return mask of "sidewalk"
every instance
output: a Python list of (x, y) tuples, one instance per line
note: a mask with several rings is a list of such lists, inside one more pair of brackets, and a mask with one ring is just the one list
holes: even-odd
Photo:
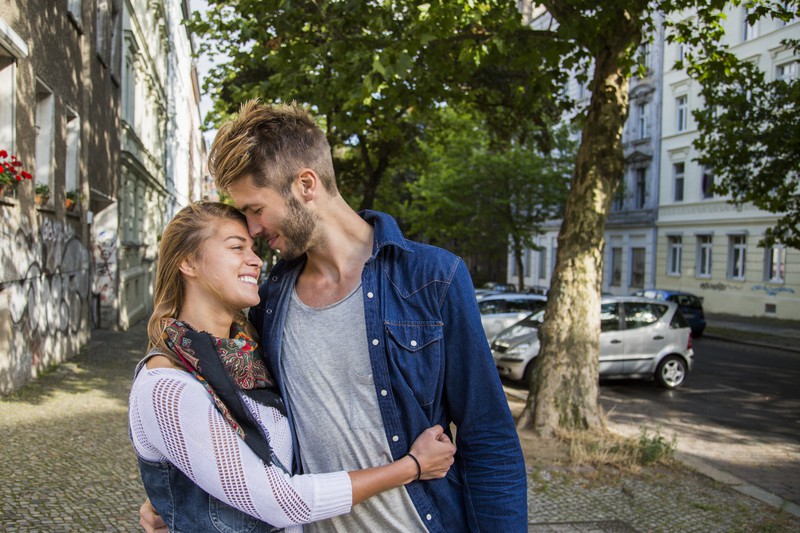
[[(94, 331), (89, 346), (75, 359), (54, 369), (11, 397), (0, 399), (0, 502), (0, 524), (6, 532), (137, 532), (138, 508), (144, 498), (134, 455), (127, 437), (127, 398), (132, 370), (144, 351), (145, 326), (142, 322), (127, 332)], [(530, 532), (695, 531), (800, 531), (800, 518), (700, 473), (703, 466), (646, 467), (634, 475), (585, 468), (573, 469), (549, 461), (539, 442), (521, 434), (529, 475)], [(518, 413), (524, 406), (524, 398), (509, 397), (509, 405)]]
[(756, 346), (763, 346), (777, 348), (800, 353), (800, 317), (796, 320), (785, 320), (766, 318), (755, 318), (724, 314), (715, 314), (705, 313), (707, 326), (704, 334), (706, 337), (739, 342)]

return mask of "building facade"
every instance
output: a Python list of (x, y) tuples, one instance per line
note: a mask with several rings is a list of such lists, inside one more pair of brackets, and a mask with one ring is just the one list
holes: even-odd
[[(664, 38), (662, 24), (658, 20), (651, 40), (640, 47), (639, 54), (642, 69), (631, 77), (629, 87), (629, 113), (622, 139), (626, 168), (608, 217), (604, 234), (605, 241), (603, 283), (603, 291), (612, 294), (625, 295), (641, 288), (652, 287), (656, 278), (656, 248), (657, 240), (656, 221), (659, 202), (659, 186), (662, 86)], [(549, 287), (557, 253), (557, 241), (561, 220), (556, 220), (545, 225), (543, 234), (534, 238), (536, 249), (526, 251), (524, 263), (524, 284), (534, 292), (545, 293)], [(566, 87), (567, 94), (576, 102), (578, 112), (587, 107), (591, 96), (587, 82), (580, 81), (576, 72)], [(534, 28), (545, 29), (550, 23), (550, 15), (541, 9), (533, 9), (531, 23)], [(516, 266), (509, 260), (508, 280), (517, 280)], [(573, 116), (563, 119), (569, 122)], [(590, 71), (584, 75), (592, 77)]]
[[(657, 227), (656, 287), (685, 290), (703, 296), (706, 311), (752, 316), (767, 316), (789, 319), (800, 319), (800, 251), (780, 245), (764, 248), (758, 245), (767, 229), (775, 224), (778, 217), (749, 205), (737, 207), (728, 202), (728, 197), (716, 196), (712, 188), (714, 175), (695, 161), (698, 155), (691, 144), (698, 134), (691, 110), (702, 106), (698, 84), (689, 78), (685, 71), (672, 68), (683, 53), (682, 46), (670, 44), (665, 47), (663, 119), (660, 176), (660, 198)], [(754, 62), (766, 75), (767, 80), (792, 78), (798, 75), (798, 55), (782, 44), (782, 40), (800, 36), (800, 22), (796, 19), (790, 23), (766, 19), (751, 25), (746, 22), (746, 6), (728, 9), (725, 24), (725, 44), (737, 57)]]
[(181, 21), (189, 16), (188, 0), (31, 0), (0, 5), (0, 159), (18, 158), (33, 179), (12, 183), (0, 196), (0, 395), (16, 389), (44, 370), (71, 357), (88, 341), (92, 327), (125, 328), (147, 316), (151, 308), (158, 239), (166, 222), (178, 208), (200, 197), (206, 147), (200, 131), (199, 87), (192, 57), (192, 39)]
[(98, 215), (94, 227), (95, 261), (104, 263), (103, 274), (95, 278), (96, 291), (99, 296), (99, 326), (126, 328), (148, 316), (151, 307), (159, 237), (166, 223), (179, 208), (200, 197), (205, 147), (200, 130), (199, 89), (193, 61), (191, 36), (181, 22), (189, 15), (188, 0), (134, 0), (120, 3), (119, 11), (114, 11), (114, 23), (119, 26), (119, 39), (120, 85), (120, 154), (118, 199)]
[(90, 336), (93, 306), (90, 226), (93, 211), (101, 208), (114, 198), (119, 149), (117, 112), (120, 92), (111, 65), (96, 61), (100, 47), (111, 43), (96, 31), (100, 25), (94, 2), (33, 0), (0, 4), (0, 87), (0, 149), (18, 158), (33, 178), (6, 189), (0, 200), (0, 337), (0, 393), (9, 392), (47, 368), (74, 355)]
[[(701, 106), (699, 87), (684, 71), (674, 68), (675, 63), (686, 51), (676, 43), (666, 44), (660, 23), (651, 41), (639, 50), (645, 74), (631, 76), (629, 114), (623, 137), (626, 170), (606, 223), (602, 289), (607, 293), (625, 295), (646, 287), (688, 291), (703, 297), (706, 311), (792, 319), (800, 319), (800, 251), (780, 245), (764, 248), (758, 245), (767, 228), (774, 225), (778, 217), (749, 205), (735, 207), (726, 198), (713, 194), (713, 173), (698, 164), (692, 142), (698, 134), (691, 110)], [(780, 42), (787, 38), (798, 38), (800, 21), (761, 20), (755, 25), (746, 24), (746, 7), (729, 8), (725, 22), (725, 42), (737, 56), (757, 63), (770, 80), (796, 78), (800, 69), (797, 54)], [(553, 221), (535, 241), (537, 249), (526, 252), (524, 284), (535, 292), (546, 293), (554, 267), (560, 221)], [(588, 89), (574, 78), (567, 89), (580, 107), (589, 99)], [(547, 12), (531, 10), (531, 25), (545, 27), (550, 23)], [(518, 276), (512, 263), (506, 278), (514, 283)]]

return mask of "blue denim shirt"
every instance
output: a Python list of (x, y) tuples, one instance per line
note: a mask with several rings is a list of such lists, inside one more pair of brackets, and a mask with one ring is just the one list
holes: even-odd
[[(376, 228), (373, 253), (365, 265), (362, 280), (368, 346), (376, 390), (388, 444), (395, 459), (402, 457), (422, 430), (439, 423), (448, 431), (451, 421), (456, 427), (456, 460), (445, 479), (410, 483), (407, 488), (414, 505), (430, 531), (502, 531), (506, 533), (527, 531), (526, 473), (517, 433), (482, 327), (470, 275), (462, 260), (445, 250), (405, 239), (392, 216), (367, 210), (360, 215)], [(280, 261), (260, 288), (261, 304), (251, 309), (250, 319), (261, 334), (266, 360), (281, 389), (285, 390), (279, 361), (289, 297), (305, 262), (305, 256), (291, 261)], [(299, 468), (302, 445), (294, 436), (295, 468)]]

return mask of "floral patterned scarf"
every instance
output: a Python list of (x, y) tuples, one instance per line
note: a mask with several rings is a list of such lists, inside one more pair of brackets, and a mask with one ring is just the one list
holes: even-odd
[(162, 336), (166, 346), (177, 355), (188, 371), (195, 376), (211, 395), (217, 408), (239, 437), (243, 440), (268, 464), (276, 462), (268, 441), (262, 433), (256, 420), (242, 402), (240, 392), (261, 404), (273, 407), (285, 415), (285, 406), (263, 361), (258, 343), (248, 334), (242, 324), (235, 321), (231, 328), (231, 338), (217, 338), (207, 333), (194, 330), (189, 324), (173, 319), (168, 319)]

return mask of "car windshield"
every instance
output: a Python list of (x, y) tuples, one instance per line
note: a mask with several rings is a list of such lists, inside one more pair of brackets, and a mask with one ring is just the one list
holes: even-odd
[(689, 294), (677, 294), (675, 295), (671, 295), (668, 300), (672, 301), (683, 307), (691, 307), (698, 308), (702, 307), (702, 300), (696, 296)]
[(543, 321), (544, 317), (544, 310), (540, 311), (532, 314), (522, 320), (515, 325), (522, 326), (528, 328), (536, 328), (540, 327)]
[(667, 310), (669, 306), (644, 302), (624, 302), (625, 312), (625, 319), (626, 329), (633, 329), (655, 323)]

